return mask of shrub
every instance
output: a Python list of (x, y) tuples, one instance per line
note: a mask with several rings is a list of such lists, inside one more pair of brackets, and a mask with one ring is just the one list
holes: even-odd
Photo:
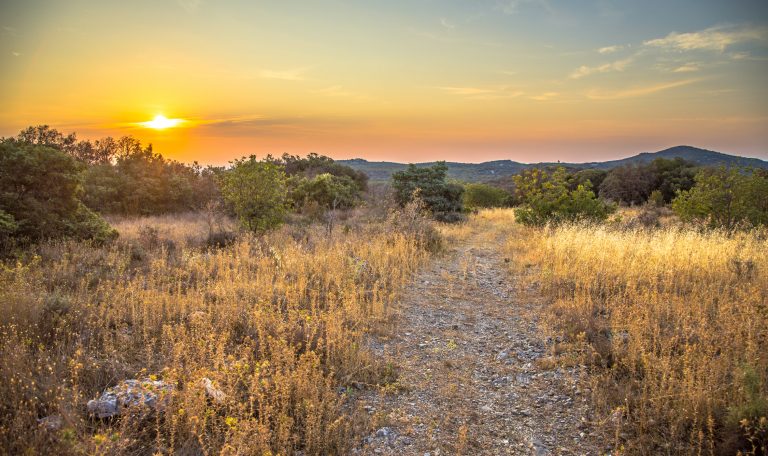
[(276, 227), (283, 222), (287, 206), (286, 176), (282, 169), (279, 165), (266, 161), (257, 161), (254, 155), (247, 158), (236, 159), (232, 162), (232, 168), (221, 175), (220, 181), (221, 193), (245, 228), (252, 231), (263, 231)]
[(462, 204), (461, 199), (464, 188), (460, 185), (447, 182), (447, 166), (443, 161), (429, 167), (418, 167), (412, 164), (405, 170), (393, 174), (392, 178), (396, 201), (402, 208), (417, 197), (424, 203), (425, 208), (437, 218), (449, 218), (448, 213), (462, 212)]
[(360, 201), (359, 192), (359, 188), (356, 182), (349, 177), (345, 176), (338, 176), (328, 173), (324, 173), (316, 176), (310, 179), (302, 178), (297, 181), (293, 177), (294, 183), (294, 187), (290, 192), (290, 197), (295, 207), (302, 207), (312, 202), (316, 203), (321, 207), (327, 209), (345, 209), (353, 207)]
[(464, 185), (463, 202), (464, 206), (471, 209), (480, 208), (487, 208), (502, 207), (508, 204), (510, 196), (505, 190), (487, 184), (479, 183), (472, 183)]
[(566, 221), (582, 220), (587, 221), (603, 221), (615, 210), (615, 206), (599, 200), (591, 190), (589, 184), (579, 186), (574, 190), (569, 190), (567, 184), (567, 172), (561, 167), (550, 173), (537, 169), (527, 170), (514, 177), (516, 188), (523, 202), (522, 206), (515, 211), (516, 220), (525, 225), (533, 225), (540, 226), (549, 223), (560, 223)]
[(768, 224), (768, 179), (760, 173), (720, 167), (701, 170), (695, 177), (695, 186), (690, 190), (681, 192), (672, 205), (673, 209), (681, 219), (705, 224), (713, 228), (723, 228), (730, 231), (739, 226), (753, 227)]
[(0, 145), (0, 236), (13, 236), (24, 241), (34, 242), (44, 239), (67, 237), (105, 241), (116, 237), (117, 233), (100, 217), (84, 206), (80, 200), (82, 189), (80, 177), (82, 165), (71, 157), (56, 149), (44, 146), (23, 144), (13, 140), (4, 140)]

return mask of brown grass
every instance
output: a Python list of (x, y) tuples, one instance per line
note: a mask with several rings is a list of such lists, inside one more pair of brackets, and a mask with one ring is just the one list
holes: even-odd
[(703, 233), (681, 228), (626, 230), (589, 226), (566, 226), (541, 230), (522, 229), (510, 239), (505, 249), (516, 272), (526, 276), (551, 300), (548, 322), (554, 336), (564, 340), (556, 349), (562, 358), (591, 365), (594, 402), (605, 418), (602, 424), (614, 428), (618, 442), (627, 452), (638, 454), (681, 453), (734, 454), (739, 450), (765, 455), (768, 407), (768, 242), (764, 233)]
[[(386, 382), (385, 367), (378, 365), (364, 348), (363, 337), (372, 325), (387, 318), (392, 302), (427, 255), (417, 219), (400, 217), (328, 233), (326, 227), (285, 228), (261, 238), (243, 235), (225, 249), (206, 249), (207, 222), (188, 214), (180, 218), (169, 217), (115, 222), (122, 235), (120, 242), (102, 248), (71, 242), (42, 245), (27, 260), (0, 266), (0, 448), (11, 454), (243, 454), (345, 454), (358, 422), (346, 399), (356, 385)], [(175, 387), (170, 405), (161, 413), (142, 413), (109, 421), (87, 417), (84, 403), (125, 378), (157, 377)], [(221, 404), (207, 399), (201, 379), (208, 378), (227, 395)], [(59, 430), (47, 431), (38, 419), (60, 415), (64, 422)]]

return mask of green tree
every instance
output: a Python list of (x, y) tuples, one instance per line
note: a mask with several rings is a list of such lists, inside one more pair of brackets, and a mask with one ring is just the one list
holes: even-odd
[(487, 184), (479, 183), (472, 183), (464, 185), (463, 202), (464, 206), (471, 209), (480, 208), (502, 207), (507, 205), (510, 197), (510, 194), (504, 190)]
[(463, 189), (461, 185), (447, 182), (447, 165), (443, 162), (439, 162), (431, 167), (420, 167), (410, 164), (407, 169), (393, 174), (392, 179), (396, 202), (403, 207), (417, 197), (422, 200), (426, 208), (432, 213), (435, 218), (448, 221), (454, 219), (456, 214), (462, 211), (462, 197)]
[(678, 197), (673, 200), (672, 209), (685, 221), (703, 223), (714, 228), (723, 228), (730, 231), (741, 225), (752, 227), (768, 224), (768, 178), (758, 171), (752, 170), (728, 169), (721, 167), (703, 169), (696, 174), (694, 188), (680, 192)]
[(287, 198), (286, 177), (282, 167), (269, 161), (259, 161), (253, 156), (234, 160), (230, 169), (220, 174), (220, 187), (222, 196), (232, 209), (244, 227), (252, 231), (263, 231), (276, 227), (283, 222), (287, 207)]
[(360, 201), (358, 184), (352, 179), (346, 176), (338, 176), (328, 173), (324, 173), (316, 176), (310, 179), (305, 178), (301, 178), (294, 184), (294, 188), (290, 191), (291, 199), (295, 207), (300, 207), (308, 203), (314, 202), (324, 209), (347, 209), (353, 207)]
[(568, 174), (564, 168), (560, 167), (551, 172), (538, 169), (530, 169), (514, 177), (516, 189), (523, 203), (521, 207), (515, 210), (516, 220), (525, 225), (541, 226), (550, 223), (559, 223), (567, 221), (603, 221), (615, 210), (615, 206), (599, 200), (591, 189), (591, 184), (578, 185), (576, 189), (568, 190)]
[(18, 239), (30, 241), (62, 237), (71, 237), (104, 241), (114, 238), (117, 234), (103, 219), (91, 211), (81, 202), (82, 188), (80, 175), (83, 165), (62, 151), (46, 146), (21, 143), (14, 139), (0, 141), (0, 211), (3, 215), (4, 230)]
[(618, 203), (631, 204), (641, 204), (645, 202), (656, 186), (656, 178), (652, 171), (649, 167), (641, 165), (628, 165), (613, 168), (605, 178), (600, 185), (599, 193), (601, 197)]

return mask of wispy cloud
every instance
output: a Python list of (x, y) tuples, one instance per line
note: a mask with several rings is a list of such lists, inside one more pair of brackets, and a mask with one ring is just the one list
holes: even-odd
[(672, 70), (672, 72), (677, 73), (696, 72), (700, 70), (700, 66), (696, 63), (686, 63)]
[(262, 70), (258, 73), (259, 77), (267, 79), (275, 79), (289, 81), (298, 81), (305, 80), (305, 74), (309, 68), (296, 68), (298, 69), (280, 70), (270, 70), (266, 69)]
[(455, 24), (454, 24), (445, 18), (440, 18), (440, 24), (444, 27), (449, 29), (453, 29), (455, 28)]
[(12, 55), (15, 57), (20, 57), (22, 54), (18, 52), (14, 51), (13, 50)]
[(538, 6), (552, 13), (552, 8), (547, 0), (497, 0), (496, 4), (496, 8), (506, 14), (516, 14), (522, 6), (527, 5)]
[(622, 71), (633, 62), (634, 58), (631, 57), (595, 66), (588, 66), (584, 65), (575, 70), (570, 76), (571, 79), (577, 79), (594, 74), (604, 73), (616, 71)]
[(610, 100), (632, 98), (644, 96), (671, 89), (689, 85), (698, 82), (703, 78), (693, 78), (690, 79), (653, 84), (653, 85), (634, 87), (628, 89), (616, 91), (604, 91), (594, 90), (587, 93), (587, 97), (594, 100)]
[(624, 49), (624, 45), (611, 45), (613, 46), (608, 46), (599, 48), (597, 51), (601, 54), (609, 54), (614, 53), (623, 49)]
[(9, 26), (2, 26), (2, 33), (3, 35), (12, 36), (17, 36), (17, 29), (13, 27)]
[(530, 98), (530, 99), (538, 101), (547, 101), (555, 98), (559, 96), (559, 92), (546, 92), (544, 93), (528, 97)]
[(189, 13), (195, 12), (203, 2), (203, 0), (177, 0), (177, 4)]
[(758, 41), (768, 41), (768, 29), (764, 27), (743, 26), (739, 27), (729, 26), (718, 26), (695, 32), (683, 33), (672, 32), (665, 37), (644, 41), (645, 46), (661, 48), (674, 51), (683, 51), (704, 50), (724, 52), (730, 46), (742, 43)]
[(461, 96), (473, 99), (491, 99), (514, 98), (519, 97), (525, 93), (508, 86), (475, 87), (467, 86), (462, 87), (452, 86), (435, 87), (435, 88), (449, 93), (453, 95)]

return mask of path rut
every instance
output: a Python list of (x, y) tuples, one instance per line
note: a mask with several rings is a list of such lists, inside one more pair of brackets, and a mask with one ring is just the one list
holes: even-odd
[(500, 249), (504, 236), (490, 225), (477, 224), (466, 240), (458, 242), (421, 272), (404, 294), (392, 333), (371, 341), (372, 349), (399, 369), (399, 380), (394, 387), (363, 393), (358, 401), (371, 417), (372, 431), (355, 449), (356, 454), (412, 455), (429, 456), (455, 454), (480, 455), (598, 454), (607, 450), (593, 430), (587, 395), (578, 368), (549, 367), (540, 361), (548, 356), (548, 344), (539, 324), (542, 304), (533, 291), (517, 290)]

